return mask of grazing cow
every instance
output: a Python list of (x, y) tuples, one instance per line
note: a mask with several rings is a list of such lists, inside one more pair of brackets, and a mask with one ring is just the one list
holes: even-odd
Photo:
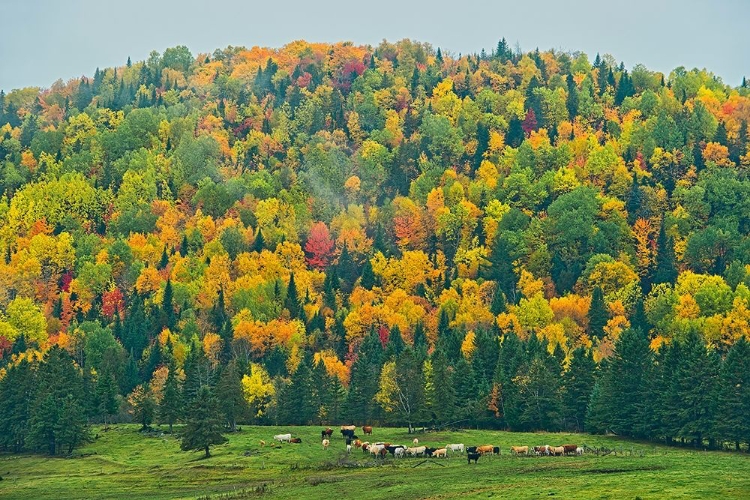
[(291, 434), (281, 434), (279, 435), (274, 435), (273, 439), (280, 442), (291, 442), (292, 438)]
[(347, 454), (351, 453), (352, 447), (351, 443), (346, 445), (346, 450)]
[(584, 449), (581, 447), (577, 447), (575, 453), (580, 456), (581, 455), (584, 453)]
[(388, 452), (395, 456), (396, 454), (396, 450), (403, 448), (405, 448), (404, 446), (400, 445), (390, 445), (386, 446), (386, 448), (388, 451)]
[(328, 439), (323, 439), (322, 441), (322, 445), (325, 451), (326, 450), (327, 450), (329, 446), (330, 442)]
[(333, 431), (331, 428), (326, 428), (326, 429), (321, 431), (321, 438), (324, 439), (328, 438), (329, 440), (332, 435)]
[(476, 452), (482, 455), (488, 454), (492, 454), (494, 449), (494, 446), (490, 445), (484, 445), (476, 448)]
[(556, 447), (551, 447), (550, 450), (553, 456), (560, 456), (564, 455), (564, 447), (560, 446)]
[(578, 446), (575, 444), (565, 444), (561, 446), (564, 448), (564, 454), (571, 454), (575, 453)]
[(473, 459), (475, 464), (478, 463), (478, 459), (479, 459), (481, 455), (478, 453), (467, 453), (468, 463), (469, 464), (471, 464), (471, 462)]
[(500, 455), (501, 453), (500, 447), (493, 447), (493, 454), (496, 455)]
[(419, 442), (418, 438), (414, 438), (413, 441), (413, 446), (418, 446)]
[(446, 444), (446, 449), (451, 451), (452, 452), (464, 453), (465, 449), (464, 444), (448, 444), (447, 446)]
[(446, 448), (442, 448), (434, 451), (431, 454), (433, 458), (447, 458), (447, 450)]
[(362, 441), (358, 439), (355, 439), (353, 443), (355, 448), (361, 448), (363, 445)]
[(527, 446), (511, 446), (511, 453), (515, 455), (527, 455), (529, 447)]
[(355, 431), (352, 429), (341, 429), (341, 433), (343, 438), (355, 439), (354, 434)]
[(550, 453), (550, 449), (549, 445), (546, 445), (542, 446), (536, 446), (533, 448), (534, 452), (537, 456), (542, 455), (549, 455)]
[(365, 435), (372, 435), (372, 426), (363, 426), (362, 429)]
[(477, 451), (477, 447), (475, 446), (471, 446), (466, 448), (467, 453), (476, 453)]
[(259, 440), (261, 441), (259, 443), (261, 447), (264, 447), (266, 444), (267, 443), (263, 440)]
[(434, 452), (438, 449), (437, 448), (427, 447), (425, 447), (425, 455), (429, 457), (430, 456), (432, 456), (433, 452)]
[(404, 457), (406, 452), (406, 448), (402, 447), (397, 447), (394, 453), (394, 457), (397, 458), (402, 458)]
[(292, 438), (290, 441), (290, 443), (300, 443), (302, 442), (301, 438)]
[(350, 430), (354, 431), (356, 430), (356, 426), (354, 425), (342, 425), (340, 429), (343, 431), (344, 430)]
[(363, 454), (367, 452), (370, 446), (370, 443), (368, 442), (364, 442), (361, 447), (363, 452)]
[(384, 449), (386, 454), (387, 453), (387, 449), (381, 444), (382, 445), (373, 444), (368, 447), (368, 450), (373, 456), (378, 457), (381, 453)]
[(406, 453), (411, 456), (421, 456), (425, 454), (426, 447), (425, 446), (421, 446), (419, 447), (411, 447), (406, 449)]

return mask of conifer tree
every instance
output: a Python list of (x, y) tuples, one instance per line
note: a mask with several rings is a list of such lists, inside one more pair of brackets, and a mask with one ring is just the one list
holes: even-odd
[(743, 335), (738, 340), (729, 350), (722, 364), (720, 374), (720, 384), (718, 392), (718, 406), (716, 422), (718, 435), (722, 438), (735, 443), (735, 450), (740, 451), (740, 442), (750, 443), (750, 345)]
[(235, 432), (237, 419), (242, 417), (246, 413), (247, 405), (244, 398), (240, 374), (234, 359), (223, 368), (216, 390), (216, 395), (227, 426), (231, 432)]
[(589, 327), (590, 334), (592, 338), (602, 338), (604, 335), (604, 327), (606, 326), (608, 319), (608, 313), (601, 288), (597, 286), (592, 290), (591, 302), (588, 313)]
[(181, 447), (182, 451), (205, 450), (204, 458), (210, 458), (210, 446), (222, 444), (228, 440), (222, 435), (223, 428), (221, 415), (218, 403), (208, 386), (202, 386), (196, 395), (194, 400), (190, 405), (186, 414), (186, 425), (182, 435)]
[(290, 275), (284, 306), (289, 312), (292, 319), (299, 318), (301, 313), (300, 308), (298, 293), (294, 277), (294, 273), (291, 273)]
[(589, 399), (594, 387), (596, 366), (590, 351), (582, 347), (578, 347), (573, 353), (567, 370), (562, 377), (563, 403), (564, 414), (569, 427), (580, 433), (584, 430), (584, 425)]
[(162, 398), (158, 410), (160, 422), (168, 424), (170, 434), (172, 434), (173, 425), (181, 418), (183, 410), (182, 398), (182, 394), (179, 387), (179, 382), (176, 375), (176, 367), (171, 364), (165, 384)]
[(657, 240), (657, 248), (654, 273), (652, 281), (653, 284), (668, 283), (673, 283), (676, 279), (678, 274), (675, 263), (674, 243), (672, 237), (666, 235), (664, 220), (662, 222)]

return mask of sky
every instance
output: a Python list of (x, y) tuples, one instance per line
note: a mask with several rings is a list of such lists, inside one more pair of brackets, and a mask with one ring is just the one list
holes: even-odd
[(244, 0), (130, 0), (119, 2), (108, 0), (0, 0), (0, 15), (3, 33), (0, 37), (0, 89), (8, 91), (29, 86), (49, 87), (54, 81), (93, 75), (95, 69), (123, 65), (130, 55), (133, 61), (145, 60), (153, 49), (162, 52), (166, 48), (185, 44), (194, 54), (211, 52), (229, 45), (281, 47), (288, 42), (303, 39), (313, 42), (351, 41), (357, 44), (378, 45), (382, 40), (395, 41), (405, 38), (426, 42), (451, 54), (477, 53), (484, 47), (489, 53), (504, 36), (513, 47), (517, 42), (524, 51), (536, 48), (587, 52), (592, 61), (596, 53), (611, 54), (629, 68), (639, 63), (666, 74), (678, 66), (706, 68), (734, 87), (740, 84), (743, 76), (750, 76), (750, 36), (746, 35), (750, 12), (750, 0), (629, 0), (625, 2), (542, 0), (453, 0), (372, 0), (266, 1)]

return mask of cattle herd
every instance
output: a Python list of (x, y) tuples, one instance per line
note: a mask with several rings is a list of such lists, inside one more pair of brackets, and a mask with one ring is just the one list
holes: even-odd
[[(419, 438), (414, 438), (411, 446), (404, 445), (387, 442), (373, 442), (363, 441), (355, 434), (357, 427), (353, 425), (341, 426), (340, 432), (345, 442), (347, 453), (361, 449), (363, 454), (368, 454), (375, 458), (385, 458), (389, 454), (396, 458), (414, 457), (445, 458), (449, 455), (466, 454), (468, 464), (477, 463), (481, 456), (497, 456), (501, 454), (501, 447), (491, 445), (471, 446), (467, 447), (462, 443), (453, 443), (441, 447), (419, 446)], [(543, 445), (539, 446), (510, 446), (510, 454), (514, 456), (553, 456), (580, 455), (584, 454), (584, 448), (575, 444), (565, 444), (560, 446)], [(295, 438), (290, 433), (275, 435), (273, 439), (281, 443), (301, 443), (301, 438)], [(321, 431), (321, 442), (323, 447), (326, 451), (330, 446), (333, 429), (327, 428)], [(363, 435), (373, 435), (373, 426), (362, 426)], [(265, 446), (265, 441), (261, 441), (261, 446)]]

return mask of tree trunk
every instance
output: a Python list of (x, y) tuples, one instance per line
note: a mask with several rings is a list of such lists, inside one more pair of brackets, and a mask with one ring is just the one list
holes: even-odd
[(169, 425), (169, 430), (170, 434), (174, 434), (173, 433), (172, 427), (173, 425), (171, 422)]
[(210, 456), (209, 449), (209, 445), (205, 446), (205, 458), (209, 458)]

